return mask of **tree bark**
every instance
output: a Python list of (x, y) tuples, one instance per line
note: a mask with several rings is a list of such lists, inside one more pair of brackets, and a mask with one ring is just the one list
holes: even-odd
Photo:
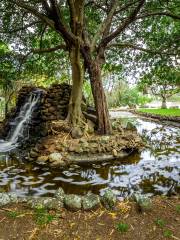
[(72, 86), (71, 99), (70, 97), (68, 116), (68, 120), (72, 126), (73, 127), (80, 126), (81, 122), (82, 114), (81, 108), (82, 98), (83, 76), (83, 73), (80, 58), (80, 52), (78, 47), (72, 47), (72, 48), (70, 51), (70, 59), (72, 70), (72, 82), (73, 82)]
[(162, 109), (166, 109), (167, 107), (166, 97), (163, 97), (162, 99), (162, 103), (161, 107)]
[(97, 58), (96, 60), (89, 62), (88, 65), (87, 65), (90, 78), (93, 96), (95, 105), (98, 122), (98, 133), (103, 135), (104, 134), (111, 134), (111, 126), (109, 118), (109, 114), (107, 104), (106, 98), (104, 90), (102, 83), (101, 74), (101, 65), (98, 60)]

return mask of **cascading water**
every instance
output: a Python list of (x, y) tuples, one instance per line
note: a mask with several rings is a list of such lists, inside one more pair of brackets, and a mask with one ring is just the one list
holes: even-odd
[(19, 113), (17, 117), (12, 121), (10, 130), (5, 141), (4, 140), (0, 140), (0, 152), (6, 152), (10, 151), (18, 146), (20, 142), (20, 139), (23, 139), (25, 130), (27, 129), (32, 117), (32, 114), (35, 109), (40, 98), (42, 93), (42, 90), (37, 89), (37, 90), (32, 92), (27, 100), (21, 108)]

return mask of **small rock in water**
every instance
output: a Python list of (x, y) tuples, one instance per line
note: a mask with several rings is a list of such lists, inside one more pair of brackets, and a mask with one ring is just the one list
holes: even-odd
[(107, 189), (104, 194), (101, 198), (101, 200), (103, 204), (105, 207), (105, 208), (109, 209), (113, 209), (115, 206), (117, 201), (117, 197), (116, 196), (111, 189)]
[(129, 122), (127, 122), (126, 129), (129, 130), (133, 130), (131, 131), (136, 130), (137, 130), (133, 123)]
[(64, 203), (67, 208), (68, 209), (73, 211), (77, 211), (81, 209), (81, 205), (82, 199), (80, 196), (73, 194), (68, 194), (70, 195), (65, 195), (64, 202)]
[(82, 208), (85, 210), (91, 210), (97, 208), (100, 204), (100, 200), (98, 195), (91, 193), (88, 194), (82, 198)]
[(146, 212), (152, 210), (152, 203), (151, 199), (145, 196), (139, 194), (135, 194), (134, 196), (134, 200), (136, 201), (141, 212)]
[(61, 188), (61, 187), (57, 189), (54, 196), (56, 196), (54, 197), (61, 201), (64, 202), (65, 194), (63, 188)]

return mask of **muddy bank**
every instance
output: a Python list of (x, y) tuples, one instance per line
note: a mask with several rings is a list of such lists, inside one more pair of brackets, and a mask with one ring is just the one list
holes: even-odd
[(140, 212), (136, 203), (127, 201), (117, 203), (116, 209), (111, 211), (101, 208), (93, 211), (85, 212), (81, 211), (73, 212), (63, 209), (59, 211), (31, 210), (24, 204), (16, 204), (0, 209), (0, 237), (5, 240), (9, 240), (16, 239), (20, 240), (41, 239), (47, 240), (51, 239), (76, 240), (74, 239), (83, 240), (92, 240), (96, 239), (101, 240), (112, 240), (116, 239), (131, 240), (137, 239), (142, 240), (155, 240), (176, 239), (180, 239), (179, 223), (180, 219), (179, 210), (179, 198), (153, 197), (152, 202), (153, 206), (151, 211), (144, 212)]

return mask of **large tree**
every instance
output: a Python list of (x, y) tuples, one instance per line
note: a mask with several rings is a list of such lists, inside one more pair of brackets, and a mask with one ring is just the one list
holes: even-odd
[[(32, 49), (31, 52), (49, 52), (61, 49), (68, 50), (70, 57), (72, 69), (73, 86), (69, 116), (73, 124), (78, 124), (81, 115), (80, 104), (82, 96), (82, 88), (83, 72), (82, 65), (88, 71), (91, 83), (94, 100), (98, 119), (98, 129), (101, 134), (107, 134), (111, 132), (111, 128), (109, 120), (107, 105), (102, 82), (101, 69), (106, 60), (106, 54), (110, 51), (116, 49), (121, 49), (121, 53), (124, 52), (124, 57), (129, 49), (137, 51), (142, 51), (151, 54), (164, 54), (177, 56), (176, 49), (176, 44), (178, 41), (178, 34), (175, 30), (177, 24), (173, 20), (178, 21), (180, 18), (177, 14), (178, 1), (140, 0), (131, 1), (119, 0), (99, 0), (95, 1), (75, 0), (69, 0), (65, 1), (57, 0), (1, 0), (1, 23), (4, 23), (4, 34), (16, 32), (14, 40), (24, 38), (16, 34), (20, 31), (26, 31), (29, 37), (35, 33), (37, 34), (40, 28), (40, 38), (42, 43), (43, 36), (49, 28), (54, 32), (59, 40), (59, 44), (56, 40), (56, 46), (49, 47), (45, 49)], [(168, 29), (162, 28), (163, 41), (156, 39), (156, 30), (164, 26), (164, 21), (168, 23)], [(155, 39), (157, 48), (152, 45), (152, 39)], [(26, 44), (30, 43), (32, 39), (26, 38)], [(17, 22), (19, 24), (23, 23), (23, 26), (17, 26)], [(34, 29), (30, 32), (30, 27)]]

